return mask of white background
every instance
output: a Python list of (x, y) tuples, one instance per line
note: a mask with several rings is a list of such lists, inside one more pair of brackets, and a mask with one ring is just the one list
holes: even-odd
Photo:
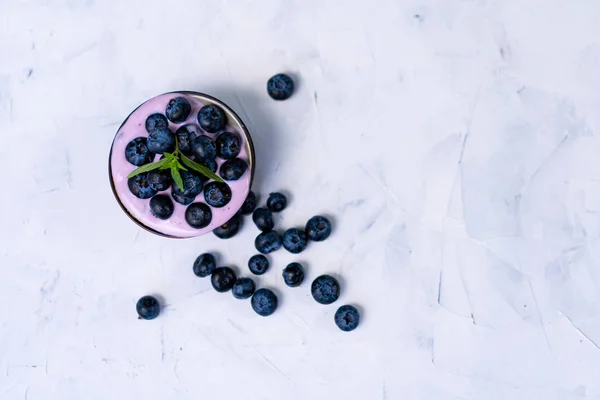
[[(591, 0), (215, 1), (0, 0), (0, 358), (0, 399), (30, 399), (455, 399), (568, 400), (600, 397), (600, 2)], [(252, 312), (249, 303), (212, 290), (209, 280), (194, 277), (191, 264), (200, 252), (216, 251), (221, 265), (232, 265), (245, 274), (257, 231), (248, 218), (240, 236), (224, 242), (211, 235), (190, 240), (168, 240), (142, 231), (121, 212), (109, 188), (107, 173), (108, 148), (121, 121), (142, 101), (169, 90), (202, 90), (229, 103), (249, 126), (257, 147), (258, 165), (254, 189), (264, 199), (271, 190), (285, 190), (291, 205), (277, 219), (278, 228), (300, 226), (312, 215), (325, 212), (336, 222), (333, 236), (296, 257), (281, 251), (272, 256), (272, 269), (257, 282), (278, 292), (281, 304), (276, 314), (264, 319)], [(323, 272), (336, 274), (344, 285), (340, 300), (332, 306), (319, 305), (310, 297), (310, 281)], [(297, 92), (289, 101), (275, 102), (266, 96), (266, 80), (276, 72), (288, 72), (296, 78)], [(339, 332), (332, 321), (337, 305), (357, 304), (362, 312), (362, 325), (352, 333)], [(144, 294), (159, 294), (166, 305), (158, 320), (137, 321), (135, 301)], [(305, 263), (309, 274), (303, 287), (289, 290), (282, 282), (280, 269), (293, 260)]]

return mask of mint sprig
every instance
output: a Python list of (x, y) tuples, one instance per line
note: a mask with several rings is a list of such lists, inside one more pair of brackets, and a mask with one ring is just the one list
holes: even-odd
[(183, 154), (176, 143), (176, 150), (172, 153), (164, 153), (164, 158), (158, 161), (141, 166), (131, 172), (128, 176), (129, 179), (137, 175), (157, 169), (164, 170), (169, 170), (173, 179), (182, 191), (184, 190), (184, 184), (181, 176), (180, 171), (188, 171), (188, 168), (200, 173), (210, 179), (220, 182), (224, 182), (223, 179), (218, 176), (205, 166), (195, 162)]
[(181, 154), (181, 160), (183, 164), (189, 168), (198, 172), (202, 174), (207, 177), (216, 181), (223, 182), (221, 178), (210, 170), (210, 169), (203, 165), (197, 163), (187, 157), (183, 154)]

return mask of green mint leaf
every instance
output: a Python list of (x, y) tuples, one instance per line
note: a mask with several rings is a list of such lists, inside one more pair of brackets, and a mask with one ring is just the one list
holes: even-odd
[(167, 164), (169, 161), (167, 158), (160, 160), (159, 161), (148, 164), (143, 165), (139, 167), (133, 171), (128, 175), (128, 178), (131, 178), (139, 174), (151, 171), (152, 170), (160, 168)]
[(175, 155), (167, 152), (165, 152), (164, 155), (166, 159), (171, 160), (175, 160), (178, 158)]
[(200, 164), (193, 161), (181, 153), (181, 162), (186, 166), (191, 169), (200, 173), (209, 178), (219, 182), (224, 182), (223, 179), (214, 173), (208, 168)]
[(186, 169), (178, 160), (176, 162), (177, 168), (181, 170), (188, 171), (187, 167)]
[(182, 191), (184, 191), (184, 184), (181, 176), (179, 172), (179, 170), (175, 164), (172, 164), (171, 169), (171, 174), (173, 179)]
[[(167, 162), (159, 168), (162, 170), (164, 170), (171, 169), (173, 165), (177, 165), (178, 164), (178, 160), (175, 158), (169, 158)], [(167, 160), (167, 158), (164, 159)]]

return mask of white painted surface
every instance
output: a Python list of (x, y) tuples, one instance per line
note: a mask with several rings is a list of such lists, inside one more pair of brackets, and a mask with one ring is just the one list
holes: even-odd
[[(466, 0), (344, 1), (145, 1), (0, 0), (0, 154), (3, 192), (0, 203), (0, 399), (460, 399), (563, 400), (600, 398), (600, 110), (600, 3), (594, 0)], [(257, 281), (278, 291), (282, 305), (274, 316), (261, 319), (246, 303), (212, 291), (209, 281), (193, 277), (191, 263), (203, 251), (219, 251), (223, 263), (245, 270), (256, 230), (248, 221), (240, 237), (225, 243), (211, 236), (187, 241), (166, 240), (141, 231), (119, 210), (107, 183), (107, 161), (110, 142), (121, 120), (142, 101), (157, 94), (176, 89), (200, 90), (221, 98), (238, 111), (254, 133), (259, 160), (255, 190), (263, 195), (280, 188), (291, 192), (291, 204), (278, 221), (280, 228), (298, 225), (317, 212), (335, 216), (335, 235), (297, 257), (279, 251), (273, 258), (273, 269)], [(307, 262), (309, 280), (327, 271), (342, 276), (343, 294), (338, 303), (360, 304), (364, 322), (354, 333), (339, 332), (332, 321), (336, 306), (320, 306), (310, 298), (308, 282), (296, 290), (283, 287), (280, 269), (292, 259)], [(289, 71), (297, 77), (298, 91), (290, 101), (275, 103), (265, 95), (266, 79), (279, 71)], [(148, 292), (162, 295), (168, 305), (159, 319), (149, 322), (136, 320), (134, 301)]]

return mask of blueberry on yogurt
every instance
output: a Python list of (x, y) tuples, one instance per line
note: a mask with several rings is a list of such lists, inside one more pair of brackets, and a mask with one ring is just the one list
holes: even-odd
[(125, 151), (125, 156), (128, 162), (136, 166), (141, 166), (148, 163), (152, 162), (155, 156), (155, 154), (150, 151), (147, 146), (147, 139), (144, 137), (137, 137), (129, 142), (126, 146)]
[(159, 113), (155, 113), (147, 117), (146, 121), (145, 122), (145, 128), (148, 133), (152, 131), (157, 128), (166, 128), (168, 127), (168, 123), (167, 119), (164, 115)]
[(182, 123), (187, 119), (191, 112), (191, 106), (189, 102), (185, 98), (181, 97), (177, 97), (172, 99), (171, 99), (167, 105), (165, 113), (167, 119), (174, 123)]
[(217, 153), (218, 157), (228, 160), (237, 157), (240, 152), (242, 143), (240, 138), (237, 134), (229, 132), (223, 132), (217, 137), (216, 142)]
[(174, 211), (174, 205), (172, 199), (167, 195), (161, 194), (155, 196), (150, 199), (149, 205), (151, 213), (156, 217), (163, 220), (170, 218)]
[(162, 154), (166, 152), (174, 152), (176, 143), (175, 135), (167, 128), (163, 127), (159, 127), (151, 131), (148, 136), (147, 142), (147, 146), (149, 150), (155, 153)]
[(218, 208), (223, 207), (229, 203), (232, 197), (232, 193), (227, 183), (212, 181), (205, 185), (204, 192), (204, 196), (206, 203), (213, 207)]
[(198, 229), (204, 228), (209, 225), (212, 219), (212, 212), (209, 206), (203, 203), (193, 203), (188, 206), (185, 212), (185, 219), (188, 224), (192, 227)]
[(130, 191), (134, 196), (143, 199), (148, 199), (155, 195), (157, 191), (151, 187), (148, 178), (148, 173), (140, 173), (128, 179), (127, 183)]
[(191, 125), (186, 125), (179, 128), (175, 133), (177, 140), (178, 147), (181, 152), (187, 155), (192, 155), (193, 143), (194, 140), (197, 136), (195, 126)]
[(226, 117), (224, 111), (219, 107), (215, 105), (207, 105), (202, 107), (198, 113), (197, 118), (198, 122), (203, 130), (209, 133), (215, 133), (224, 128), (226, 123)]

